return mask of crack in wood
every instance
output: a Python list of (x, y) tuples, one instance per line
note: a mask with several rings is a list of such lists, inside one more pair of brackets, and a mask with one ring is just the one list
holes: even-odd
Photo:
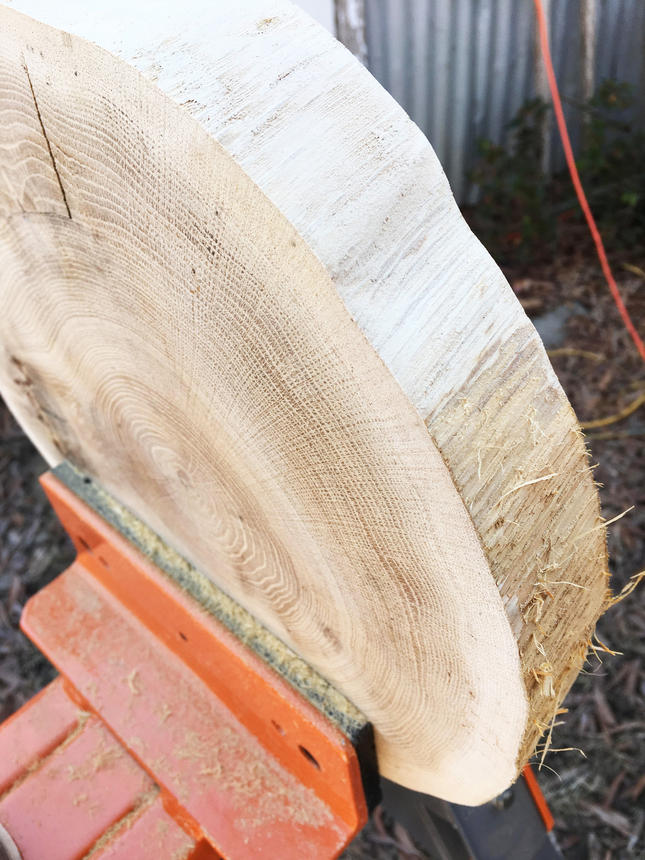
[(46, 131), (38, 104), (33, 85), (27, 65), (23, 59), (23, 65), (27, 78), (34, 103), (35, 108), (44, 139), (45, 139), (54, 172), (60, 189), (64, 204), (66, 208), (69, 219), (72, 220), (71, 212), (58, 168), (55, 159), (50, 141)]

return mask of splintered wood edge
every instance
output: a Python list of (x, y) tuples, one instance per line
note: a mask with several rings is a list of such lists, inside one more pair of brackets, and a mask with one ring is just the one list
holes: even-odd
[(420, 413), (439, 448), (470, 513), (501, 594), (519, 647), (530, 710), (517, 764), (521, 767), (580, 669), (594, 624), (606, 597), (606, 548), (596, 493), (577, 424), (537, 336), (495, 264), (465, 226), (429, 144), (403, 112), (341, 46), (290, 3), (257, 1), (234, 11), (199, 2), (179, 8), (163, 3), (163, 14), (133, 14), (127, 3), (112, 3), (109, 10), (84, 9), (81, 4), (18, 3), (13, 6), (93, 41), (127, 61), (183, 106), (218, 140), (292, 223), (326, 267), (347, 308)]

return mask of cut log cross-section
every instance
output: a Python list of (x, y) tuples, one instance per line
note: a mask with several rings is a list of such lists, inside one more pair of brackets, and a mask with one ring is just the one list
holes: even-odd
[(374, 722), (381, 773), (408, 786), (462, 803), (481, 803), (505, 788), (525, 762), (578, 672), (607, 592), (604, 528), (581, 434), (534, 330), (493, 261), (466, 227), (428, 141), (353, 56), (302, 12), (284, 0), (144, 4), (17, 1), (0, 11), (0, 391), (50, 464), (67, 459), (86, 471), (337, 686)]

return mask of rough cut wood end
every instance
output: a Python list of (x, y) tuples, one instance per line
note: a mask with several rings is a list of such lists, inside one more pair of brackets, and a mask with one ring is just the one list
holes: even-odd
[(278, 0), (140, 4), (18, 1), (0, 11), (0, 390), (22, 425), (52, 465), (65, 457), (90, 474), (344, 692), (375, 724), (381, 772), (400, 783), (461, 803), (481, 803), (508, 786), (532, 752), (582, 665), (597, 617), (607, 601), (605, 531), (581, 433), (534, 330), (496, 265), (463, 222), (429, 142), (351, 54), (291, 4)]

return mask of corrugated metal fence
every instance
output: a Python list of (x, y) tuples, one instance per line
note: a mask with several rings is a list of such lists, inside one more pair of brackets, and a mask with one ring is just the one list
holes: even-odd
[[(443, 165), (459, 202), (473, 197), (467, 176), (475, 158), (477, 139), (486, 138), (500, 144), (508, 138), (507, 125), (523, 103), (535, 95), (535, 20), (532, 0), (365, 0), (369, 68), (427, 135)], [(637, 119), (642, 125), (645, 114), (645, 0), (595, 0), (596, 39), (594, 68), (596, 85), (608, 77), (631, 83), (638, 98)], [(580, 24), (580, 0), (550, 0), (550, 32), (554, 64), (569, 123), (574, 143), (578, 138), (581, 113), (571, 103), (581, 101)], [(553, 134), (551, 164), (562, 166), (559, 143)]]

